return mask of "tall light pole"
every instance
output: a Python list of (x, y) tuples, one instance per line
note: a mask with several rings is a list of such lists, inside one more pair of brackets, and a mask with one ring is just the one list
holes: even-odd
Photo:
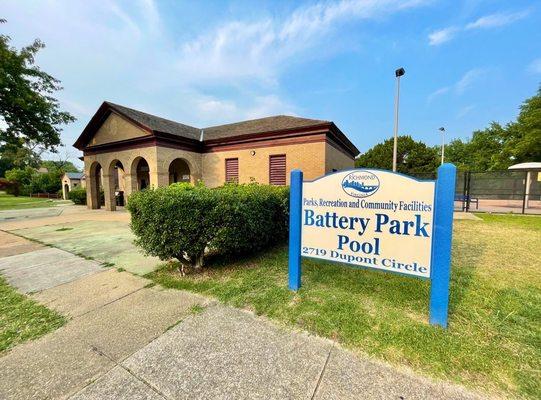
[(394, 133), (393, 156), (393, 172), (397, 172), (397, 148), (398, 126), (399, 107), (400, 85), (400, 77), (405, 74), (404, 68), (400, 68), (395, 71), (395, 75), (397, 79), (396, 82), (395, 110)]
[(444, 158), (445, 140), (445, 129), (444, 127), (440, 127), (439, 130), (442, 134), (442, 138), (441, 155), (441, 164), (445, 163), (444, 162)]

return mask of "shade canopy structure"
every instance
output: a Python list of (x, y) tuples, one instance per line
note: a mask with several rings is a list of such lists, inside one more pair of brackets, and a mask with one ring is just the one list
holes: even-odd
[(526, 163), (521, 163), (513, 165), (507, 168), (510, 170), (521, 170), (528, 171), (528, 170), (532, 171), (539, 170), (541, 171), (541, 162), (524, 162)]
[(534, 185), (539, 183), (541, 176), (541, 162), (526, 162), (513, 165), (508, 168), (509, 170), (520, 171), (524, 171), (526, 175), (524, 182), (525, 186), (524, 203), (524, 209), (530, 208), (530, 200), (535, 199), (539, 200), (539, 196), (535, 194), (536, 190), (535, 191)]

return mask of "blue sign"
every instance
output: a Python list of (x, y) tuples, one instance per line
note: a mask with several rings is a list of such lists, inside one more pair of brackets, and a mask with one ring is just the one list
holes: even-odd
[(438, 179), (434, 181), (418, 180), (412, 177), (387, 171), (367, 169), (346, 170), (324, 176), (313, 181), (303, 182), (301, 170), (291, 171), (289, 264), (289, 288), (297, 291), (301, 286), (301, 256), (340, 262), (366, 268), (372, 268), (431, 280), (430, 323), (447, 327), (453, 206), (456, 168), (451, 164), (443, 164), (438, 170)]

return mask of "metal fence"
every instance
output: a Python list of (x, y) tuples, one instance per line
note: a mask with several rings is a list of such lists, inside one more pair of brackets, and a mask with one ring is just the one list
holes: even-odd
[[(455, 210), (460, 211), (532, 214), (541, 214), (541, 171), (518, 171), (506, 170), (504, 171), (478, 172), (466, 171), (457, 171), (455, 194)], [(436, 179), (436, 173), (423, 173), (410, 174), (420, 179)]]

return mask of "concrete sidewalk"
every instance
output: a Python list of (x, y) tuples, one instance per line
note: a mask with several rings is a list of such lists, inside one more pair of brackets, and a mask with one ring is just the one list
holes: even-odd
[[(207, 298), (190, 293), (153, 286), (149, 280), (112, 269), (95, 271), (80, 258), (81, 270), (90, 272), (68, 281), (63, 281), (31, 295), (34, 299), (72, 318), (65, 326), (37, 340), (18, 345), (0, 357), (0, 399), (298, 399), (473, 399), (479, 397), (459, 387), (431, 381), (355, 355), (341, 348), (331, 341), (280, 327), (249, 312), (223, 306)], [(43, 248), (34, 248), (2, 232), (1, 236), (24, 253), (14, 256), (9, 244), (2, 247), (10, 256), (0, 259), (0, 264), (16, 257), (23, 268), (26, 260), (37, 259)], [(57, 264), (62, 265), (64, 255), (62, 250), (44, 248), (59, 251)], [(54, 255), (51, 251), (48, 261), (54, 266)]]

